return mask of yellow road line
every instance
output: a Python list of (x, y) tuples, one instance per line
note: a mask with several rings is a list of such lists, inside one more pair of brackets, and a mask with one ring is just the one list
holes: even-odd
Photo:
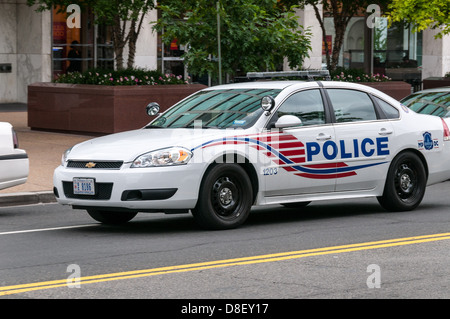
[[(436, 234), (378, 241), (320, 248), (262, 255), (196, 263), (147, 269), (106, 274), (82, 277), (78, 278), (77, 284), (88, 284), (111, 281), (144, 277), (201, 270), (262, 263), (279, 261), (331, 254), (392, 247), (415, 244), (445, 240), (450, 239), (450, 233)], [(9, 295), (37, 290), (41, 290), (61, 287), (65, 287), (74, 283), (67, 282), (67, 278), (61, 280), (57, 280), (17, 285), (0, 287), (0, 296), (5, 295)]]

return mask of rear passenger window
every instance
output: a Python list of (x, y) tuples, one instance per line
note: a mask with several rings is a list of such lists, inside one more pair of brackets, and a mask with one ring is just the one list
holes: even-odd
[(395, 107), (384, 101), (376, 97), (374, 97), (380, 107), (381, 108), (388, 119), (395, 119), (399, 118), (399, 112)]
[(365, 121), (377, 120), (377, 117), (373, 103), (369, 96), (365, 93), (358, 91), (346, 89), (328, 89), (327, 91), (334, 109), (335, 118), (338, 123), (346, 122)]

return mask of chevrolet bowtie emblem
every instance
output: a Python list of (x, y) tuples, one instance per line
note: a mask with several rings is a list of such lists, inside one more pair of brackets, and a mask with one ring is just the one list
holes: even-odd
[(88, 168), (92, 168), (96, 167), (97, 164), (93, 162), (90, 162), (86, 164), (85, 167)]

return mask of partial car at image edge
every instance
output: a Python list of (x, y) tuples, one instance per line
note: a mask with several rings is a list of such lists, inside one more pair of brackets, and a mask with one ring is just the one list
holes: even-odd
[(11, 124), (6, 122), (0, 122), (0, 189), (5, 189), (26, 183), (29, 172), (29, 160), (26, 151), (19, 148), (17, 136)]

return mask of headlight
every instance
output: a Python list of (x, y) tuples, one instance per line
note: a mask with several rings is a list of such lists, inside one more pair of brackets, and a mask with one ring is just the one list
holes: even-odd
[(65, 166), (66, 162), (67, 162), (67, 158), (72, 149), (73, 148), (70, 148), (66, 150), (63, 154), (61, 160), (61, 165), (64, 166)]
[(154, 151), (143, 154), (136, 158), (133, 162), (131, 166), (133, 168), (139, 168), (160, 166), (164, 166), (179, 165), (188, 163), (192, 156), (192, 153), (187, 149), (180, 147), (171, 147), (173, 148), (168, 148)]

